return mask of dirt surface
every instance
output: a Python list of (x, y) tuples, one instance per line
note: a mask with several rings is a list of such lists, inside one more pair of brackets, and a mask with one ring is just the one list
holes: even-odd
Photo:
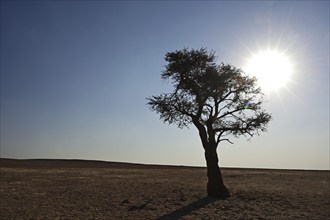
[(83, 161), (71, 161), (71, 166), (62, 164), (66, 161), (50, 161), (45, 160), (37, 165), (25, 160), (24, 167), (16, 164), (23, 161), (7, 161), (1, 160), (0, 178), (0, 219), (156, 219), (160, 220), (167, 219), (323, 219), (330, 219), (330, 171), (301, 171), (279, 170), (243, 169), (223, 169), (224, 180), (233, 195), (229, 199), (223, 200), (205, 197), (206, 193), (206, 170), (202, 168), (195, 168), (151, 166), (151, 168), (145, 165), (109, 164), (101, 166), (95, 166), (95, 162), (89, 162), (89, 166)]

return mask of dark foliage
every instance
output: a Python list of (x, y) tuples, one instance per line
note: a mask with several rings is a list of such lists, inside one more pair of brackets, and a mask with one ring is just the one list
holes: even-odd
[(148, 104), (152, 110), (160, 114), (160, 118), (165, 122), (172, 124), (176, 124), (180, 129), (192, 123), (198, 128), (198, 130), (206, 135), (205, 140), (209, 142), (213, 138), (217, 146), (222, 141), (230, 141), (224, 136), (231, 135), (236, 137), (243, 135), (253, 136), (261, 131), (266, 131), (266, 125), (271, 119), (271, 115), (261, 108), (263, 95), (257, 84), (256, 78), (251, 77), (247, 75), (241, 70), (231, 65), (222, 63), (217, 66), (215, 52), (209, 52), (204, 48), (197, 50), (191, 50), (185, 49), (167, 53), (166, 52), (165, 59), (168, 63), (161, 75), (162, 79), (170, 80), (172, 82), (174, 89), (172, 93), (166, 93), (148, 98)]

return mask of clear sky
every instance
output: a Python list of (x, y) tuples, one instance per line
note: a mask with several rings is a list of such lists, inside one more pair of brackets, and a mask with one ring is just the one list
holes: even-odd
[(164, 125), (157, 115), (150, 111), (146, 103), (146, 97), (170, 91), (171, 85), (161, 80), (160, 75), (165, 66), (164, 53), (178, 49), (206, 47), (215, 50), (219, 61), (243, 67), (252, 54), (270, 48), (285, 52), (295, 66), (291, 80), (283, 89), (267, 94), (265, 108), (275, 117), (268, 127), (268, 132), (247, 141), (244, 137), (233, 139), (234, 145), (224, 143), (219, 146), (220, 166), (229, 167), (291, 168), (306, 169), (329, 169), (329, 1), (282, 1), (278, 2), (244, 1), (177, 2), (173, 1), (138, 1), (1, 1), (1, 157), (18, 158), (69, 158), (161, 164), (172, 164), (205, 166), (203, 151), (196, 128), (180, 130), (173, 125)]

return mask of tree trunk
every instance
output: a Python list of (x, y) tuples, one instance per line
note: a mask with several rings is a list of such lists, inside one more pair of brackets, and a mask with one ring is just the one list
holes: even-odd
[(193, 118), (193, 122), (199, 131), (199, 135), (201, 139), (202, 145), (205, 151), (205, 157), (207, 165), (207, 177), (208, 175), (207, 192), (208, 196), (211, 197), (226, 198), (231, 196), (226, 186), (224, 185), (220, 169), (218, 165), (218, 158), (216, 148), (217, 150), (217, 144), (215, 140), (215, 133), (212, 127), (212, 123), (208, 125), (208, 130), (206, 130), (204, 126), (199, 122), (199, 117)]
[(209, 148), (205, 150), (205, 156), (207, 164), (207, 174), (208, 178), (207, 189), (207, 193), (209, 197), (227, 198), (231, 196), (226, 186), (224, 185), (220, 169), (218, 165), (218, 158), (216, 150), (216, 148), (212, 148), (212, 149)]

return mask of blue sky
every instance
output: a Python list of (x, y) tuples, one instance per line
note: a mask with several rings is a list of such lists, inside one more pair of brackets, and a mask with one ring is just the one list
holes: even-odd
[(155, 113), (151, 112), (146, 105), (146, 97), (171, 90), (171, 85), (161, 80), (160, 75), (165, 66), (164, 56), (166, 52), (184, 48), (196, 48), (205, 47), (216, 51), (219, 62), (229, 63), (242, 68), (253, 53), (270, 48), (285, 52), (295, 66), (291, 80), (286, 89), (267, 94), (265, 108), (273, 114), (274, 118), (269, 125), (268, 131), (248, 141), (244, 138), (233, 139), (234, 145), (224, 143), (219, 147), (220, 165), (230, 167), (250, 167), (316, 169), (329, 169), (329, 1), (289, 1), (273, 2), (251, 1), (169, 2), (123, 1), (1, 1), (1, 157), (20, 158), (73, 158), (160, 164), (205, 165), (202, 147), (195, 127), (181, 130), (174, 126), (164, 125)]

